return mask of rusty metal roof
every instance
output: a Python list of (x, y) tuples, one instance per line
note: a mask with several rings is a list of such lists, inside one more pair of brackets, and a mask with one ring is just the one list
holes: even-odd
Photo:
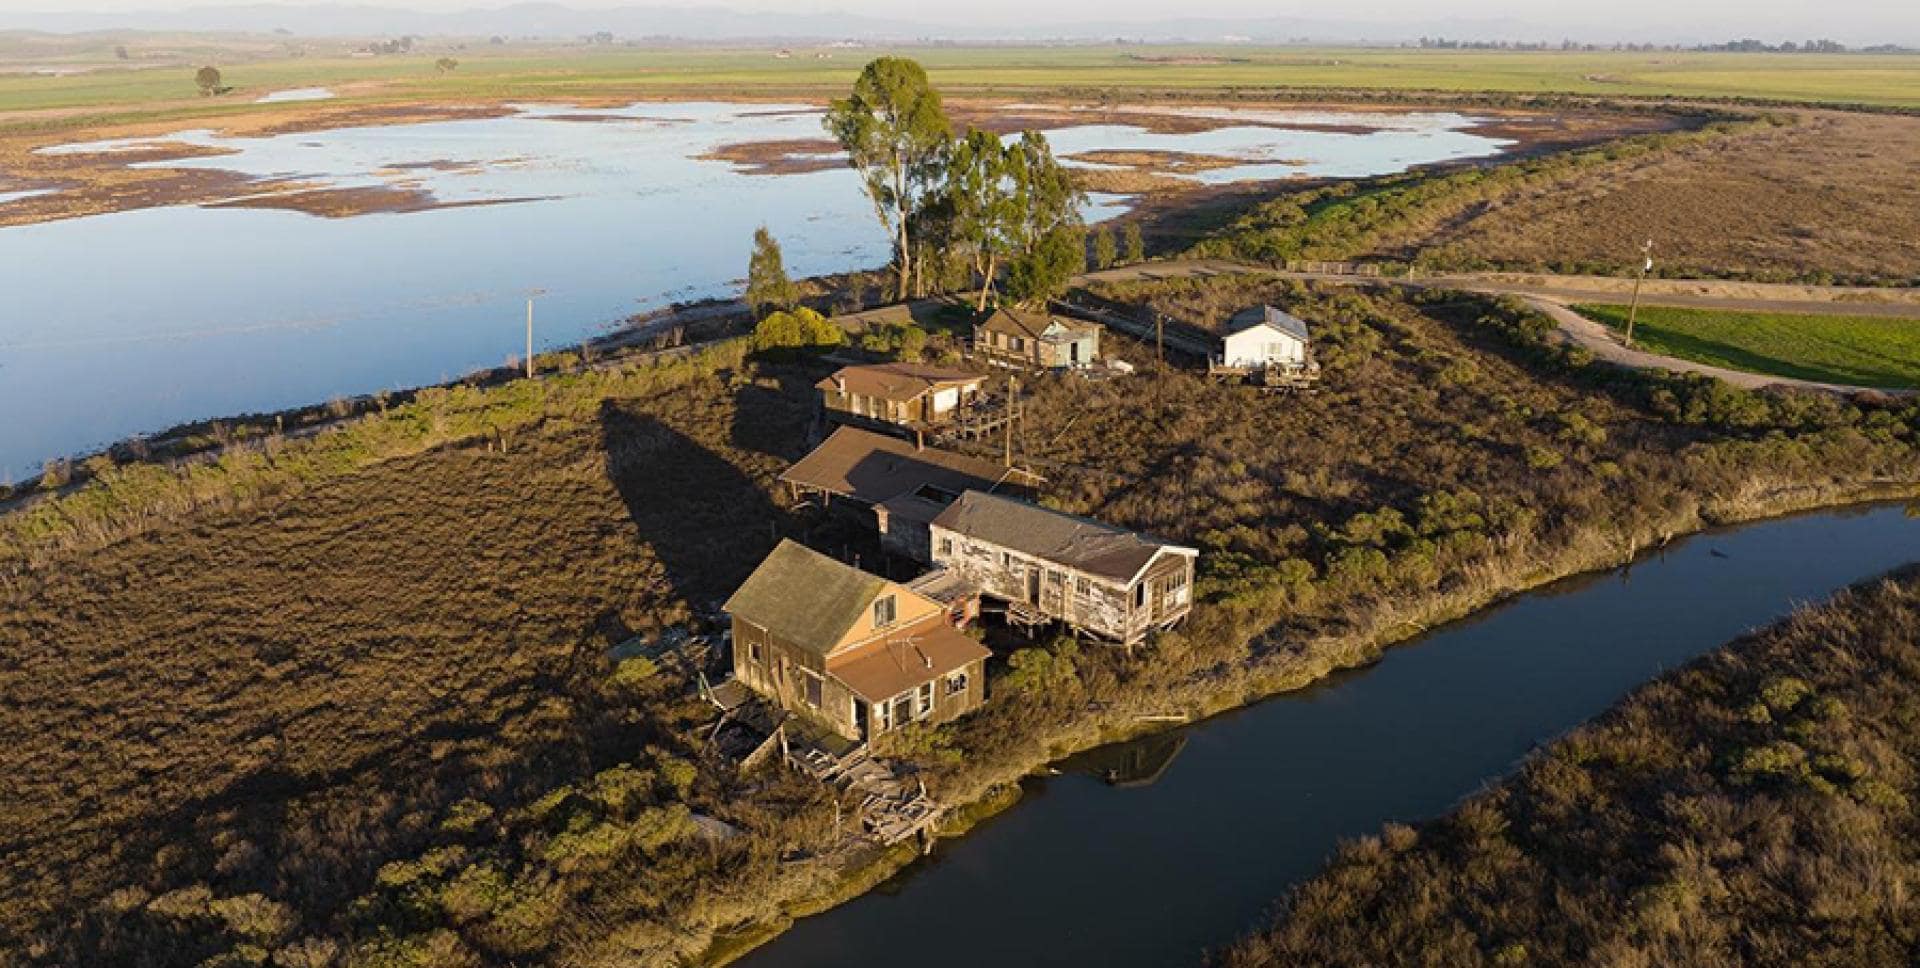
[(1130, 584), (1162, 551), (1198, 556), (1196, 550), (1095, 520), (1048, 509), (1033, 503), (970, 490), (933, 521), (933, 525), (974, 539), (1103, 578)]
[(835, 658), (827, 664), (827, 671), (868, 702), (883, 702), (921, 684), (938, 678), (991, 655), (988, 649), (946, 623), (943, 617), (936, 616)]

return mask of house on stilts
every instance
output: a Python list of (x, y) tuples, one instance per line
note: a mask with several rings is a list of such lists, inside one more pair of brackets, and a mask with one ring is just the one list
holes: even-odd
[(969, 490), (931, 521), (932, 562), (1006, 605), (1009, 622), (1033, 626), (1058, 621), (1074, 631), (1129, 647), (1153, 632), (1177, 624), (1190, 612), (1197, 550), (1104, 523), (1000, 495)]

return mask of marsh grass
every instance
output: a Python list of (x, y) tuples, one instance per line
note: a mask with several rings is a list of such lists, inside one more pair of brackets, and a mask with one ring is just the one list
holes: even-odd
[[(0, 860), (0, 946), (16, 964), (194, 965), (270, 951), (275, 961), (386, 966), (671, 964), (844, 896), (840, 888), (880, 870), (871, 855), (830, 852), (836, 808), (818, 785), (776, 772), (741, 779), (698, 758), (706, 710), (678, 667), (628, 673), (605, 658), (610, 645), (706, 614), (782, 534), (833, 547), (858, 539), (783, 506), (773, 479), (803, 448), (820, 361), (749, 358), (737, 342), (664, 363), (429, 393), (319, 434), (197, 468), (110, 468), (71, 494), (4, 520), (10, 578), (0, 585), (0, 707), (6, 715)], [(1136, 728), (1139, 713), (1204, 715), (1363, 661), (1420, 628), (1708, 523), (1915, 488), (1915, 405), (1743, 392), (1715, 384), (1609, 371), (1546, 345), (1548, 324), (1518, 305), (1441, 293), (1411, 303), (1394, 296), (1228, 278), (1134, 296), (1211, 305), (1273, 300), (1315, 321), (1327, 375), (1316, 395), (1275, 398), (1173, 371), (1105, 382), (1036, 378), (1019, 448), (1050, 477), (1046, 501), (1203, 547), (1200, 604), (1185, 626), (1132, 653), (1045, 643), (993, 662), (993, 702), (928, 741), (927, 783), (949, 803), (976, 802), (1050, 758)], [(698, 835), (694, 815), (720, 818), (745, 835), (715, 842)], [(1151, 351), (1114, 339), (1116, 350), (1147, 364)]]

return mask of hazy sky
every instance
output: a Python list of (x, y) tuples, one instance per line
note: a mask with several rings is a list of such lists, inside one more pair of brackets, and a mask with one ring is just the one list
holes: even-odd
[[(917, 0), (557, 0), (576, 9), (625, 6), (704, 7), (808, 13), (843, 12), (932, 23), (1043, 22), (1157, 20), (1179, 17), (1298, 17), (1307, 20), (1361, 22), (1421, 21), (1520, 22), (1542, 29), (1589, 33), (1665, 35), (1705, 30), (1712, 36), (1773, 39), (1884, 33), (1906, 38), (1920, 35), (1920, 0), (1686, 0), (1604, 0), (1600, 3), (1562, 3), (1516, 0), (1454, 0), (1440, 5), (1428, 0), (1365, 0), (1357, 3), (1293, 2), (1282, 0), (1111, 0), (969, 0), (963, 3), (933, 3)], [(250, 4), (314, 5), (315, 0), (0, 0), (0, 29), (7, 11), (125, 11)], [(487, 8), (511, 5), (512, 0), (332, 0), (341, 4), (432, 10)]]

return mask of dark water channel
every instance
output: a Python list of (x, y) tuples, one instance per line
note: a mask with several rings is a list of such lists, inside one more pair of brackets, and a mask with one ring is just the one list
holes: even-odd
[[(1251, 928), (1288, 888), (1315, 873), (1341, 839), (1373, 832), (1385, 821), (1429, 818), (1509, 770), (1532, 748), (1601, 712), (1635, 686), (1811, 601), (1920, 557), (1920, 522), (1898, 506), (1876, 505), (1765, 522), (1690, 538), (1624, 569), (1557, 583), (1392, 650), (1377, 665), (1183, 729), (1175, 757), (1149, 785), (1110, 785), (1099, 776), (1114, 759), (1113, 749), (1061, 763), (1062, 775), (1028, 781), (1024, 801), (864, 897), (800, 924), (739, 963), (752, 968), (913, 964), (918, 968), (1047, 965), (1154, 966), (1194, 964), (1206, 949)], [(1153, 770), (1170, 742), (1129, 758)]]

